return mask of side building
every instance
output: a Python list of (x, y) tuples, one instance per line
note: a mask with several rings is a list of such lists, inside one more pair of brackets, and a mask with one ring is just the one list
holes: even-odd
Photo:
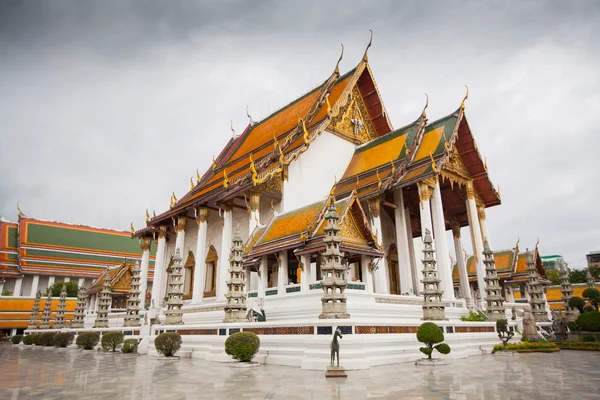
[[(107, 267), (120, 267), (126, 260), (129, 264), (140, 258), (140, 246), (145, 244), (131, 238), (130, 232), (35, 219), (20, 215), (18, 222), (11, 222), (0, 218), (0, 329), (12, 334), (17, 330), (26, 329), (34, 298), (38, 292), (45, 294), (48, 288), (57, 282), (75, 281), (78, 286), (87, 288), (104, 273)], [(153, 278), (154, 259), (155, 251), (151, 251), (149, 262), (149, 281)]]

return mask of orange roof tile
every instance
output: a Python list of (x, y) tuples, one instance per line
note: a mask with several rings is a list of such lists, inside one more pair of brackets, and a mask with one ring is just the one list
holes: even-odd
[(257, 242), (260, 244), (302, 232), (314, 219), (323, 207), (324, 200), (284, 214), (278, 215), (268, 227), (262, 238)]

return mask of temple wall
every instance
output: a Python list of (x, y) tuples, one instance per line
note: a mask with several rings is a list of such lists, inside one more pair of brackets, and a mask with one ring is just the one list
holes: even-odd
[(301, 154), (298, 159), (289, 164), (288, 175), (288, 181), (283, 184), (283, 207), (282, 212), (287, 212), (325, 199), (334, 183), (334, 177), (341, 178), (355, 150), (355, 145), (328, 132), (324, 132), (312, 142), (308, 150)]

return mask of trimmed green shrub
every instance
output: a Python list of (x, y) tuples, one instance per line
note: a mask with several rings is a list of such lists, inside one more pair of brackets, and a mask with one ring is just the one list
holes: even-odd
[(76, 341), (76, 345), (80, 348), (86, 350), (93, 350), (97, 345), (99, 341), (99, 334), (96, 332), (83, 332), (78, 335)]
[(575, 331), (580, 330), (580, 328), (575, 321), (569, 321), (567, 324), (568, 329), (571, 331)]
[(600, 343), (596, 342), (557, 342), (556, 345), (558, 345), (562, 350), (563, 348), (570, 349), (590, 349), (599, 350), (600, 352)]
[(107, 332), (102, 335), (101, 344), (104, 351), (108, 351), (111, 350), (115, 352), (118, 346), (123, 343), (124, 337), (123, 332)]
[[(509, 343), (507, 346), (507, 351), (530, 350), (555, 350), (559, 348), (556, 344), (552, 343), (534, 342), (523, 342), (519, 343)], [(493, 347), (493, 353), (499, 351), (503, 351), (503, 344), (499, 344)]]
[(485, 315), (481, 312), (476, 313), (472, 311), (469, 311), (469, 315), (467, 316), (461, 316), (461, 321), (470, 322), (479, 322), (486, 321), (487, 319)]
[(137, 352), (138, 343), (138, 339), (127, 339), (123, 341), (122, 352), (125, 353), (133, 353)]
[(514, 336), (514, 332), (509, 331), (508, 328), (508, 321), (505, 319), (501, 319), (497, 321), (496, 322), (496, 330), (498, 334), (499, 339), (502, 341), (503, 345), (504, 351), (506, 351), (506, 346), (509, 340)]
[(589, 301), (592, 307), (597, 311), (600, 300), (600, 292), (598, 289), (594, 288), (588, 288), (583, 291), (582, 296)]
[(450, 354), (450, 347), (446, 344), (441, 344), (433, 346), (444, 341), (444, 335), (441, 328), (433, 322), (426, 322), (421, 325), (418, 329), (417, 334), (417, 338), (419, 342), (426, 344), (427, 347), (421, 347), (420, 351), (429, 357), (427, 358), (431, 360), (431, 356), (434, 349), (437, 350), (442, 354)]
[(40, 333), (36, 333), (31, 335), (32, 337), (32, 343), (37, 346), (39, 346), (41, 345), (40, 340), (41, 335)]
[(41, 346), (46, 346), (48, 347), (53, 346), (53, 342), (56, 335), (56, 332), (44, 332), (40, 334), (39, 342)]
[[(74, 281), (70, 281), (66, 283), (67, 298), (68, 297), (77, 297), (78, 295), (79, 288), (75, 282)], [(63, 282), (56, 282), (48, 289), (52, 292), (52, 297), (59, 297), (63, 286)]]
[(581, 313), (583, 313), (583, 307), (585, 306), (585, 302), (582, 298), (575, 296), (574, 296), (569, 299), (568, 303), (569, 307), (573, 308), (577, 308), (580, 312)]
[(56, 347), (65, 348), (71, 344), (73, 344), (72, 343), (74, 339), (74, 334), (70, 332), (60, 332), (55, 335), (53, 342), (53, 345)]
[(581, 338), (582, 342), (596, 342), (596, 336), (592, 335), (585, 335)]
[(238, 332), (230, 335), (225, 342), (225, 352), (233, 358), (242, 362), (250, 362), (254, 356), (258, 351), (260, 347), (260, 339), (255, 333), (249, 332)]
[(169, 332), (158, 335), (155, 339), (154, 344), (157, 351), (161, 354), (167, 357), (171, 357), (180, 349), (182, 341), (181, 337), (178, 333), (172, 332)]
[(17, 334), (11, 337), (11, 342), (16, 345), (17, 344), (21, 343), (23, 336), (19, 334)]
[(600, 312), (596, 311), (592, 311), (581, 314), (577, 319), (576, 322), (580, 327), (582, 331), (600, 332)]
[(23, 343), (26, 345), (32, 345), (33, 343), (33, 334), (30, 334), (23, 337)]

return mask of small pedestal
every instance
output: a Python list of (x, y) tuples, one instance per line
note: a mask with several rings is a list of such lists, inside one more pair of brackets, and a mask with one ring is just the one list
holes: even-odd
[(344, 367), (340, 367), (328, 366), (327, 369), (326, 374), (326, 378), (343, 378), (347, 377)]
[(429, 366), (431, 367), (436, 366), (447, 365), (447, 362), (443, 361), (439, 359), (433, 359), (424, 358), (417, 360), (414, 365), (421, 366)]

